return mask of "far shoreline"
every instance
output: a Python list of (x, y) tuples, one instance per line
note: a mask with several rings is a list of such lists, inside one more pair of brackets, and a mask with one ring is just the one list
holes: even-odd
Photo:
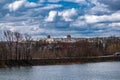
[(16, 67), (25, 66), (34, 66), (49, 65), (60, 65), (75, 64), (82, 64), (87, 63), (102, 62), (107, 62), (120, 61), (120, 56), (103, 56), (99, 57), (88, 57), (74, 58), (62, 58), (58, 59), (60, 58), (56, 59), (38, 59), (24, 60), (0, 60), (0, 68), (6, 68), (15, 67), (18, 66)]

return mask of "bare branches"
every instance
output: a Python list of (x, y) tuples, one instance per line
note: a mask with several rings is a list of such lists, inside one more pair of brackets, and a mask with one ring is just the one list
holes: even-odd
[(3, 36), (1, 38), (3, 41), (0, 42), (0, 55), (1, 59), (8, 60), (9, 59), (10, 60), (14, 59), (19, 60), (24, 59), (28, 60), (26, 59), (30, 59), (30, 53), (32, 48), (31, 41), (32, 39), (30, 35), (26, 34), (24, 35), (18, 32), (13, 32), (8, 30), (3, 32)]

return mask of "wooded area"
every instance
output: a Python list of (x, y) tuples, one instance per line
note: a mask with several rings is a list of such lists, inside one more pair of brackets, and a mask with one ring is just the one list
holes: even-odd
[(31, 55), (31, 51), (32, 47), (31, 43), (32, 39), (30, 35), (26, 34), (24, 34), (24, 35), (18, 32), (4, 31), (3, 34), (3, 36), (1, 36), (0, 49), (0, 59), (3, 60), (13, 60), (11, 59), (16, 60), (22, 60), (20, 59), (28, 60), (32, 58)]
[(94, 43), (96, 42), (91, 43), (85, 40), (77, 41), (79, 42), (69, 43), (65, 43), (61, 42), (57, 43), (50, 43), (39, 41), (33, 41), (32, 37), (30, 35), (26, 34), (22, 34), (18, 32), (12, 32), (7, 30), (3, 32), (2, 36), (0, 36), (1, 39), (0, 44), (0, 59), (3, 60), (23, 60), (40, 59), (54, 59), (67, 58), (71, 58), (88, 57), (99, 56), (112, 55), (116, 52), (120, 52), (120, 40), (115, 41), (111, 40), (111, 38), (106, 39), (106, 46), (102, 46), (104, 45), (101, 43)]

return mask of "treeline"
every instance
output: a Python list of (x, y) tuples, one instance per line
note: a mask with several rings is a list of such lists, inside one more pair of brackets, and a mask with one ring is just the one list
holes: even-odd
[(116, 52), (120, 52), (120, 42), (119, 40), (113, 41), (116, 39), (106, 39), (105, 42), (106, 42), (105, 44), (98, 42), (91, 42), (93, 43), (86, 41), (88, 40), (82, 40), (72, 43), (63, 42), (53, 43), (48, 43), (44, 41), (33, 41), (31, 36), (27, 34), (22, 34), (18, 32), (4, 31), (2, 35), (3, 36), (0, 36), (1, 39), (0, 44), (0, 59), (3, 60), (22, 60), (39, 59), (51, 59), (68, 58), (73, 58), (86, 57), (101, 56), (110, 55), (115, 53)]
[(1, 39), (0, 44), (0, 59), (3, 60), (28, 60), (32, 58), (31, 54), (32, 48), (32, 39), (30, 35), (26, 34), (22, 34), (18, 32), (13, 32), (8, 30), (6, 31), (5, 31), (1, 34), (0, 39)]
[(102, 55), (100, 50), (95, 47), (96, 46), (91, 46), (90, 43), (89, 43), (85, 41), (79, 41), (81, 42), (69, 43), (50, 43), (50, 44), (48, 43), (40, 44), (40, 42), (37, 42), (34, 50), (35, 50), (34, 58), (44, 58), (42, 59), (47, 58), (70, 58), (87, 57), (98, 56)]
[(111, 38), (113, 39), (110, 39), (109, 38), (104, 41), (107, 43), (102, 43), (98, 41), (99, 42), (95, 41), (97, 42), (89, 42), (86, 40), (81, 40), (77, 42), (71, 43), (65, 43), (61, 42), (55, 43), (48, 43), (41, 41), (39, 41), (35, 42), (35, 45), (33, 51), (34, 49), (33, 53), (34, 51), (34, 56), (32, 57), (37, 58), (44, 58), (42, 59), (47, 58), (45, 59), (50, 58), (68, 58), (83, 57), (88, 57), (99, 56), (114, 55), (115, 52), (120, 52), (120, 41), (117, 37), (117, 41), (115, 37), (115, 39)]

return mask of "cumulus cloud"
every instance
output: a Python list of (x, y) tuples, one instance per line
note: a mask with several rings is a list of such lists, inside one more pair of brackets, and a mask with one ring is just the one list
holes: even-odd
[(55, 17), (59, 17), (58, 16), (63, 18), (64, 21), (73, 21), (73, 19), (77, 14), (77, 10), (73, 8), (72, 9), (68, 9), (63, 11), (50, 11), (48, 17), (44, 20), (50, 22), (51, 22), (55, 20), (57, 18)]
[(108, 8), (112, 10), (120, 10), (120, 3), (119, 5), (120, 1), (120, 0), (96, 0), (99, 2), (103, 4), (108, 5)]
[(45, 21), (50, 22), (54, 21), (55, 20), (57, 15), (57, 11), (50, 11), (48, 16), (46, 17)]
[(94, 4), (94, 8), (93, 6), (89, 11), (90, 11), (90, 14), (102, 14), (109, 13), (111, 11), (108, 9), (108, 5), (101, 3), (96, 0), (91, 0), (91, 3)]
[(23, 4), (27, 1), (25, 0), (20, 0), (16, 1), (8, 5), (8, 7), (10, 11), (14, 11), (18, 10), (22, 5), (23, 7)]
[[(116, 23), (113, 23), (109, 24), (109, 26), (116, 27), (120, 27), (120, 22)], [(120, 29), (120, 28), (119, 28), (119, 29)]]
[(33, 2), (26, 2), (25, 7), (35, 7), (39, 5)]
[[(26, 33), (33, 35), (34, 33), (34, 35), (42, 32), (42, 28), (41, 30), (38, 26), (40, 25), (36, 24), (31, 25), (29, 24), (20, 24), (22, 22), (9, 22), (5, 23), (0, 23), (0, 30), (9, 30), (13, 32), (17, 31), (23, 33), (23, 34)], [(17, 25), (15, 24), (19, 24), (20, 25)], [(23, 31), (23, 29), (24, 29), (24, 30)]]
[[(44, 36), (47, 34), (58, 37), (59, 36), (63, 36), (67, 34), (70, 34), (77, 37), (83, 37), (104, 36), (108, 36), (112, 34), (115, 35), (119, 35), (120, 33), (120, 17), (119, 4), (118, 6), (119, 0), (39, 0), (38, 2), (33, 0), (8, 0), (0, 0), (0, 30), (3, 30), (8, 29), (12, 31), (19, 31), (23, 33), (28, 33), (33, 35), (34, 36), (39, 36), (43, 35)], [(5, 10), (7, 9), (3, 7), (5, 6), (10, 10)], [(112, 4), (113, 2), (113, 6)]]
[(40, 9), (50, 9), (59, 8), (63, 6), (59, 4), (58, 4), (49, 4), (45, 6)]
[(81, 17), (82, 20), (82, 18), (88, 23), (92, 23), (105, 22), (109, 22), (120, 21), (120, 17), (119, 19), (120, 15), (120, 12), (116, 12), (110, 15), (99, 15), (101, 16), (93, 15), (86, 15)]
[(8, 7), (9, 11), (15, 11), (24, 6), (25, 7), (33, 7), (37, 6), (37, 4), (33, 2), (29, 2), (26, 0), (17, 0), (13, 2), (9, 4), (8, 3)]
[(70, 26), (73, 27), (85, 27), (87, 25), (85, 21), (79, 20), (77, 19), (76, 21), (71, 23)]
[(81, 27), (79, 28), (84, 27), (82, 28), (86, 27), (90, 27), (92, 25), (91, 29), (94, 28), (104, 29), (108, 29), (108, 27), (111, 28), (111, 27), (115, 27), (120, 28), (120, 22), (119, 24), (120, 20), (120, 17), (119, 19), (120, 15), (120, 12), (116, 12), (114, 13), (113, 13), (109, 15), (99, 15), (101, 16), (95, 15), (89, 15), (79, 16), (74, 22), (70, 23), (70, 26), (73, 27)]
[(65, 21), (73, 21), (73, 19), (71, 19), (77, 15), (77, 10), (74, 8), (71, 9), (65, 10), (58, 13), (59, 16), (62, 16)]

